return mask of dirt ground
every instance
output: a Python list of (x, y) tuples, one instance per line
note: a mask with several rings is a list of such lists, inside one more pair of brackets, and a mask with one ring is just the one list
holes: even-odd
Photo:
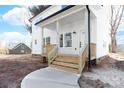
[(110, 54), (101, 60), (100, 63), (95, 66), (92, 67), (92, 71), (90, 72), (83, 72), (79, 80), (79, 83), (82, 88), (114, 88), (112, 87), (117, 88), (124, 88), (124, 55), (120, 54), (111, 54), (113, 53)]
[[(100, 61), (98, 65), (92, 67), (92, 71), (90, 72), (83, 72), (79, 80), (79, 83), (82, 88), (114, 88), (112, 87), (119, 88), (124, 88), (124, 55), (122, 54), (110, 54)], [(30, 55), (0, 55), (0, 87), (3, 88), (19, 88), (22, 80), (25, 76), (31, 72), (42, 68), (47, 67), (47, 63), (43, 63), (41, 62), (41, 58), (37, 57), (33, 57)]]
[(0, 55), (0, 87), (3, 88), (19, 88), (22, 80), (25, 76), (31, 72), (36, 70), (39, 69), (46, 67), (47, 67), (47, 63), (43, 63), (41, 62), (41, 58), (39, 57), (33, 57), (30, 55)]

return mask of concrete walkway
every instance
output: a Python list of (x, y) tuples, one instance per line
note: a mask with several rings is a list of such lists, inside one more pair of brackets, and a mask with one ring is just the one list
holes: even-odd
[(28, 75), (23, 79), (21, 84), (21, 88), (79, 88), (79, 86), (77, 82), (79, 77), (77, 74), (73, 74), (73, 73), (66, 72), (62, 70), (54, 69), (56, 68), (46, 67), (48, 68), (41, 69), (33, 72)]

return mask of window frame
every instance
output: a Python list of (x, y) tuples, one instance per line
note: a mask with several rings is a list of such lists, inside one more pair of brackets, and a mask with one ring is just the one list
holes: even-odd
[(60, 47), (63, 47), (63, 42), (64, 42), (63, 38), (63, 34), (60, 34)]
[[(51, 44), (51, 40), (50, 36), (48, 37), (46, 37), (45, 40), (46, 45), (50, 45)], [(49, 42), (48, 43), (48, 41), (49, 41)]]
[[(64, 34), (64, 39), (65, 47), (72, 47), (72, 33), (70, 32)], [(70, 34), (70, 38), (69, 36)], [(70, 44), (70, 45), (69, 46), (69, 44)]]

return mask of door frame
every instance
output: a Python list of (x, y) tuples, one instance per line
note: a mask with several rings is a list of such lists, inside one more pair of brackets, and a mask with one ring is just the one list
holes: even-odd
[[(84, 48), (84, 47), (86, 43), (86, 31), (84, 29), (80, 29), (79, 32), (79, 42), (78, 40), (79, 44), (79, 55), (81, 53)], [(81, 43), (81, 41), (82, 41), (82, 42)]]

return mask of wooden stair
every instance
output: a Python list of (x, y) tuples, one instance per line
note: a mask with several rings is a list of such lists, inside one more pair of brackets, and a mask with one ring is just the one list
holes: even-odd
[(71, 72), (76, 73), (80, 72), (78, 71), (79, 67), (79, 57), (78, 56), (66, 55), (58, 55), (55, 59), (51, 64), (51, 66), (57, 68)]
[(55, 44), (51, 44), (53, 45), (46, 45), (44, 48), (44, 53), (42, 55), (42, 61), (44, 62), (48, 62), (48, 55), (50, 51), (54, 48)]

